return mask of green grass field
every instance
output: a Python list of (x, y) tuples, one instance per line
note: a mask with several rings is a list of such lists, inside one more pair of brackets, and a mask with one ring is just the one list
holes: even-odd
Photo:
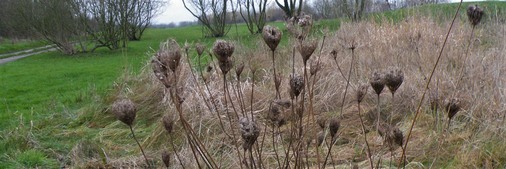
[[(68, 155), (74, 145), (78, 142), (94, 136), (101, 133), (100, 127), (94, 126), (88, 121), (88, 116), (81, 113), (95, 114), (86, 111), (98, 111), (88, 106), (102, 103), (114, 87), (117, 79), (126, 72), (137, 73), (148, 61), (154, 51), (158, 49), (159, 43), (169, 38), (173, 38), (180, 42), (186, 41), (190, 43), (200, 42), (210, 47), (216, 38), (202, 38), (200, 26), (191, 27), (168, 29), (151, 29), (147, 30), (142, 40), (129, 42), (127, 49), (112, 51), (101, 49), (93, 53), (86, 53), (73, 56), (65, 56), (57, 52), (45, 53), (2, 65), (0, 67), (0, 155), (0, 168), (56, 168), (68, 165)], [(256, 35), (250, 35), (244, 25), (239, 25), (236, 32), (236, 26), (232, 26), (226, 39), (238, 40), (245, 45), (250, 45), (260, 38)], [(450, 15), (454, 12), (456, 3), (447, 5), (427, 6), (417, 8), (419, 15), (424, 15), (424, 11), (430, 13), (438, 13), (442, 11), (446, 15)], [(0, 42), (0, 54), (40, 46), (44, 44), (43, 42), (25, 43), (17, 44), (12, 46), (4, 42)], [(401, 10), (371, 15), (376, 19), (385, 17), (395, 21), (400, 19), (414, 14), (410, 9)], [(482, 5), (489, 9), (495, 9), (497, 16), (504, 16), (506, 3), (500, 2), (487, 2)], [(317, 29), (328, 28), (335, 31), (339, 26), (339, 22), (335, 20), (328, 20), (316, 23)], [(272, 23), (279, 27), (284, 27), (282, 23)], [(67, 164), (60, 164), (61, 160)]]
[(15, 41), (13, 44), (13, 41), (8, 39), (0, 39), (0, 54), (4, 54), (14, 52), (30, 49), (40, 47), (47, 45), (48, 45), (48, 43), (44, 41), (39, 41), (25, 40)]

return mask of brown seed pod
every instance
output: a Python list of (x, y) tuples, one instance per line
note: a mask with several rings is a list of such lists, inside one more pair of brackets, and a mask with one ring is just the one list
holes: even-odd
[(329, 124), (329, 131), (332, 139), (333, 138), (336, 136), (337, 132), (338, 131), (340, 127), (340, 123), (338, 119), (336, 118), (331, 118)]
[(168, 115), (166, 115), (162, 118), (162, 122), (164, 127), (166, 131), (170, 134), (172, 133), (173, 129), (174, 120)]
[(392, 68), (385, 74), (384, 78), (386, 86), (388, 87), (393, 95), (403, 82), (404, 78), (404, 75), (402, 71), (398, 68)]
[(321, 146), (322, 142), (323, 143), (325, 136), (324, 132), (319, 132), (317, 135), (317, 145), (318, 147)]
[(467, 15), (469, 20), (471, 24), (471, 25), (475, 26), (480, 23), (481, 19), (484, 14), (483, 8), (482, 10), (477, 4), (473, 5), (470, 5), (467, 9)]
[(383, 90), (385, 86), (385, 82), (382, 74), (376, 71), (372, 74), (372, 75), (369, 80), (372, 87), (377, 95), (380, 95)]
[(198, 56), (201, 57), (205, 50), (205, 46), (199, 43), (197, 43), (195, 47), (197, 52)]
[(298, 97), (304, 88), (304, 78), (302, 76), (295, 74), (294, 76), (293, 73), (290, 77), (290, 83), (289, 81), (290, 89), (290, 95), (291, 99), (295, 99), (293, 98)]
[(302, 57), (304, 64), (305, 65), (306, 65), (308, 60), (309, 60), (311, 56), (314, 52), (317, 47), (317, 41), (305, 41), (301, 43), (300, 43), (298, 47), (298, 50)]
[(357, 91), (356, 92), (356, 98), (358, 103), (361, 103), (367, 93), (368, 89), (368, 85), (363, 84), (359, 86)]
[(217, 59), (221, 62), (228, 62), (230, 57), (231, 57), (235, 49), (233, 43), (228, 42), (224, 40), (218, 40), (214, 43), (213, 48), (213, 52)]
[(236, 76), (239, 78), (241, 75), (244, 69), (244, 62), (240, 62), (237, 66), (236, 64), (235, 70)]
[(175, 72), (178, 67), (179, 67), (181, 56), (181, 50), (178, 44), (174, 39), (171, 39), (166, 42), (162, 43), (159, 50), (156, 55), (158, 60), (163, 64), (161, 65), (168, 67), (171, 71)]
[(310, 69), (310, 75), (313, 76), (318, 72), (320, 71), (322, 66), (320, 65), (322, 65), (321, 62), (317, 61), (313, 61), (315, 62), (311, 62)]
[(244, 140), (243, 145), (244, 150), (251, 150), (251, 149), (253, 145), (256, 141), (258, 137), (260, 132), (256, 123), (253, 121), (247, 118), (243, 118), (245, 117), (241, 118), (239, 124), (240, 124), (240, 128), (241, 136), (243, 139)]
[(112, 107), (112, 111), (116, 118), (122, 122), (130, 126), (132, 125), (135, 119), (136, 115), (136, 108), (133, 102), (129, 99), (120, 99), (113, 103)]
[(271, 25), (266, 25), (265, 27), (264, 25), (262, 32), (263, 38), (265, 42), (269, 47), (272, 50), (270, 51), (275, 51), (281, 39), (282, 33), (277, 27), (269, 26)]
[(170, 167), (170, 155), (167, 151), (163, 151), (162, 154), (162, 160), (164, 164), (167, 168)]
[(273, 124), (279, 126), (283, 125), (285, 122), (284, 118), (282, 114), (285, 110), (291, 106), (291, 105), (290, 101), (286, 100), (282, 100), (278, 99), (279, 100), (274, 100), (270, 103), (268, 115), (267, 113), (267, 119), (269, 119), (272, 123)]
[(460, 105), (460, 100), (456, 99), (455, 97), (454, 99), (448, 100), (446, 105), (445, 108), (445, 109), (448, 113), (448, 118), (451, 120), (461, 108)]
[(402, 146), (403, 145), (403, 141), (404, 137), (402, 132), (399, 128), (395, 127), (392, 131), (394, 138), (394, 143), (399, 146)]
[(219, 61), (219, 66), (223, 74), (225, 75), (230, 71), (233, 66), (232, 60), (229, 59), (224, 61)]
[(324, 117), (321, 117), (317, 119), (317, 123), (321, 129), (324, 129), (326, 127), (327, 123), (327, 120), (329, 120)]
[(337, 58), (337, 50), (335, 49), (333, 49), (330, 54), (331, 54), (334, 60), (338, 59)]

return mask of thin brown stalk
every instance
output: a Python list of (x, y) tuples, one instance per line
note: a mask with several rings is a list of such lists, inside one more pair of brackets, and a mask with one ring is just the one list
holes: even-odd
[(147, 167), (151, 166), (151, 165), (148, 160), (146, 155), (145, 154), (145, 153), (141, 145), (136, 137), (134, 133), (134, 131), (131, 125), (128, 125), (132, 134), (132, 135), (134, 139), (138, 145), (146, 162), (146, 164), (149, 166)]
[(273, 80), (276, 91), (276, 98), (279, 99), (281, 98), (280, 91), (279, 93), (279, 88), (276, 84), (277, 76), (275, 62), (275, 52), (276, 51), (272, 50), (272, 59), (273, 73), (274, 77), (273, 75)]
[(358, 108), (359, 116), (361, 123), (363, 133), (364, 137), (364, 140), (366, 144), (367, 150), (367, 155), (369, 159), (371, 167), (371, 169), (373, 169), (374, 168), (372, 156), (369, 145), (367, 139), (365, 128), (365, 126), (361, 115), (360, 104), (359, 102), (358, 104)]
[(170, 142), (172, 147), (172, 149), (182, 168), (185, 169), (185, 168), (184, 164), (183, 164), (181, 159), (179, 155), (179, 153), (177, 153), (176, 147), (174, 143), (174, 141), (172, 137), (172, 136), (169, 135)]
[(454, 24), (463, 2), (463, 0), (461, 0), (458, 7), (450, 26), (447, 34), (442, 47), (440, 51), (435, 64), (434, 65), (428, 80), (426, 83), (424, 91), (417, 107), (417, 111), (416, 112), (408, 133), (401, 157), (399, 161), (399, 167), (404, 160), (405, 162), (406, 155), (405, 155), (411, 135), (413, 129), (418, 116), (421, 111), (421, 106), (425, 97), (426, 93), (429, 88), (430, 82), (431, 82), (436, 70), (437, 66), (438, 65), (442, 55), (442, 53), (446, 45), (449, 35)]
[(277, 126), (273, 126), (272, 129), (272, 140), (273, 148), (275, 155), (278, 166), (278, 168), (281, 168), (281, 165), (279, 156), (277, 152), (275, 135), (275, 127)]
[[(310, 93), (310, 101), (309, 110), (312, 120), (312, 121), (315, 125), (316, 122), (314, 112), (313, 102), (314, 94), (314, 87), (316, 83), (318, 72), (317, 70), (313, 76), (313, 78), (312, 83), (309, 91)], [(320, 50), (316, 65), (319, 66), (320, 66), (320, 60), (323, 49), (323, 47), (325, 43), (326, 36), (325, 35), (323, 36), (322, 45), (320, 46)], [(317, 163), (319, 169), (320, 167), (320, 159), (318, 146), (319, 145), (315, 144), (317, 153)], [(318, 133), (314, 132), (314, 138), (317, 138), (317, 134)], [(310, 146), (308, 145), (307, 145), (308, 147)], [(308, 162), (307, 159), (306, 161)]]
[[(234, 146), (239, 159), (242, 159), (241, 156), (237, 142), (237, 141), (234, 130), (233, 129), (233, 124), (232, 120), (228, 111), (228, 106), (227, 91), (227, 87), (226, 76), (227, 75), (223, 74), (223, 90), (225, 99), (224, 101), (224, 105), (225, 111), (227, 115), (228, 121), (229, 119), (229, 124), (231, 129), (233, 141)], [(242, 163), (240, 163), (240, 167), (241, 169), (243, 168)]]
[(344, 109), (344, 105), (348, 89), (348, 88), (350, 84), (351, 73), (353, 68), (354, 54), (354, 48), (355, 50), (354, 44), (352, 44), (351, 51), (352, 51), (352, 55), (350, 63), (350, 68), (348, 74), (348, 78), (346, 79), (347, 83), (346, 85), (344, 94), (341, 106), (341, 110), (340, 115), (342, 117)]
[[(232, 138), (228, 133), (224, 126), (223, 121), (222, 122), (220, 111), (219, 112), (218, 107), (214, 101), (215, 100), (210, 90), (208, 83), (204, 80), (204, 85), (206, 89), (209, 94), (209, 97), (216, 113), (218, 118), (219, 124), (223, 132), (228, 138)], [(201, 77), (203, 80), (204, 78), (204, 76), (202, 71), (200, 71)], [(199, 56), (198, 59), (199, 65), (201, 68), (201, 61)]]

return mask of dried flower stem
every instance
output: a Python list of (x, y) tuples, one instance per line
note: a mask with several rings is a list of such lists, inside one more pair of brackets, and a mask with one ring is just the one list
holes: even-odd
[(136, 137), (134, 133), (134, 131), (131, 125), (128, 125), (132, 134), (132, 135), (134, 139), (138, 145), (142, 153), (147, 165), (150, 166), (151, 166), (147, 158), (147, 156), (146, 156), (144, 151), (141, 145)]
[(434, 65), (428, 80), (427, 80), (425, 88), (421, 98), (417, 107), (417, 111), (416, 112), (408, 133), (401, 157), (398, 164), (399, 167), (404, 160), (405, 163), (406, 153), (405, 155), (414, 125), (421, 110), (421, 106), (425, 97), (427, 91), (432, 80), (433, 76), (441, 58), (442, 54), (443, 51), (446, 45), (449, 35), (454, 24), (457, 16), (461, 8), (463, 1), (464, 0), (461, 0), (458, 7), (450, 26), (442, 47), (440, 51), (437, 59), (435, 64)]
[(185, 166), (184, 166), (180, 157), (176, 150), (176, 145), (175, 147), (174, 141), (171, 135), (169, 133), (170, 144), (171, 142), (172, 149), (182, 168), (185, 169)]
[[(241, 156), (237, 142), (237, 141), (234, 130), (232, 129), (234, 128), (233, 125), (232, 120), (228, 111), (228, 107), (227, 90), (228, 92), (227, 87), (226, 74), (223, 74), (223, 90), (225, 99), (224, 104), (225, 111), (227, 115), (227, 117), (229, 121), (229, 123), (231, 130), (233, 140), (233, 144), (235, 145), (236, 152), (238, 156), (239, 159), (242, 159)], [(243, 168), (242, 163), (240, 163), (240, 165), (241, 169)]]
[(347, 83), (346, 85), (344, 94), (341, 106), (341, 110), (340, 115), (342, 117), (344, 109), (344, 105), (347, 93), (348, 88), (350, 83), (351, 73), (353, 68), (354, 54), (354, 48), (355, 50), (354, 44), (352, 44), (351, 51), (352, 51), (352, 55), (350, 63), (350, 68), (348, 74), (348, 78), (346, 79)]
[[(209, 94), (209, 97), (216, 113), (218, 118), (219, 124), (222, 130), (228, 138), (232, 138), (225, 129), (223, 122), (221, 118), (221, 115), (219, 109), (218, 111), (218, 107), (214, 101), (215, 99), (212, 94), (209, 87), (208, 83), (204, 80), (204, 85), (206, 89)], [(198, 57), (199, 67), (201, 67), (201, 61), (200, 57)], [(201, 78), (204, 79), (204, 76), (202, 71), (200, 71)], [(212, 59), (212, 55), (210, 58)]]
[(276, 85), (276, 80), (278, 79), (277, 76), (275, 62), (275, 50), (272, 50), (272, 59), (273, 73), (274, 77), (273, 75), (273, 80), (276, 91), (276, 98), (278, 99), (282, 98), (281, 97), (279, 90), (279, 86)]
[(365, 131), (365, 126), (361, 115), (360, 102), (358, 104), (358, 108), (359, 116), (361, 124), (364, 137), (364, 140), (366, 144), (367, 150), (367, 155), (369, 159), (371, 167), (371, 169), (373, 169), (374, 168), (372, 156), (369, 145), (367, 140), (367, 136), (365, 135), (367, 135)]

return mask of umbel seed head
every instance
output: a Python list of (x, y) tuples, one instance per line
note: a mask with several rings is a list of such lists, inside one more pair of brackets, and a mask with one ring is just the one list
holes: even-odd
[(235, 49), (234, 45), (231, 43), (224, 40), (217, 40), (214, 44), (213, 48), (213, 52), (214, 54), (220, 62), (225, 62), (229, 60), (229, 59), (232, 55)]
[(163, 64), (161, 65), (168, 67), (171, 71), (175, 72), (178, 67), (180, 63), (181, 55), (181, 50), (178, 44), (174, 39), (171, 39), (161, 44), (160, 49), (157, 54), (156, 56), (158, 57), (157, 59)]
[(242, 62), (237, 65), (236, 66), (235, 73), (236, 71), (236, 76), (239, 78), (241, 75), (244, 69), (244, 62)]
[(455, 99), (452, 99), (448, 101), (447, 102), (446, 107), (445, 105), (445, 109), (448, 113), (448, 118), (451, 120), (461, 108), (460, 106), (460, 102), (459, 100), (454, 98)]
[(172, 133), (173, 129), (174, 120), (168, 115), (165, 115), (162, 120), (163, 124), (164, 127), (166, 131), (170, 134)]
[(130, 126), (132, 125), (135, 119), (136, 115), (136, 108), (133, 102), (129, 99), (123, 99), (115, 101), (112, 106), (112, 111), (116, 118), (122, 122)]
[(267, 115), (267, 119), (268, 119), (276, 126), (282, 126), (285, 122), (285, 120), (282, 114), (285, 110), (286, 109), (290, 107), (291, 105), (290, 101), (277, 99), (278, 100), (273, 100), (270, 104), (269, 111)]
[(265, 27), (264, 25), (262, 32), (263, 38), (265, 42), (269, 47), (272, 50), (270, 51), (275, 51), (277, 47), (280, 42), (282, 36), (282, 32), (276, 27), (270, 26), (271, 25), (266, 25)]
[(253, 121), (247, 118), (244, 118), (244, 117), (240, 119), (240, 127), (241, 137), (242, 137), (244, 141), (243, 146), (244, 150), (251, 150), (251, 149), (253, 145), (256, 141), (258, 137), (260, 132), (256, 123)]
[(304, 88), (304, 79), (301, 75), (293, 74), (290, 77), (290, 83), (289, 81), (290, 89), (290, 96), (292, 99), (299, 96), (301, 92)]
[(483, 9), (482, 9), (475, 4), (476, 5), (470, 5), (467, 9), (467, 15), (470, 22), (473, 26), (475, 26), (480, 23), (481, 20), (484, 13)]
[(359, 86), (357, 91), (356, 94), (356, 98), (358, 103), (363, 102), (361, 101), (365, 98), (365, 94), (366, 95), (368, 90), (368, 86), (364, 84)]
[(305, 41), (301, 43), (300, 43), (298, 47), (299, 52), (301, 55), (304, 62), (304, 65), (306, 65), (308, 60), (309, 60), (311, 56), (317, 47), (317, 42), (315, 41)]
[(329, 131), (332, 138), (334, 138), (336, 136), (337, 132), (338, 131), (340, 127), (340, 123), (338, 119), (336, 118), (332, 118), (329, 123)]
[(195, 47), (198, 55), (199, 57), (203, 55), (201, 54), (203, 54), (205, 50), (205, 46), (199, 43), (197, 43)]
[(167, 151), (163, 151), (162, 154), (162, 160), (164, 164), (167, 168), (170, 166), (170, 155)]
[(403, 82), (404, 78), (404, 75), (402, 71), (398, 68), (392, 68), (385, 74), (384, 78), (386, 86), (388, 87), (393, 95)]
[(372, 87), (377, 95), (380, 95), (383, 90), (385, 86), (385, 82), (382, 74), (376, 71), (372, 74), (372, 75), (369, 80)]

